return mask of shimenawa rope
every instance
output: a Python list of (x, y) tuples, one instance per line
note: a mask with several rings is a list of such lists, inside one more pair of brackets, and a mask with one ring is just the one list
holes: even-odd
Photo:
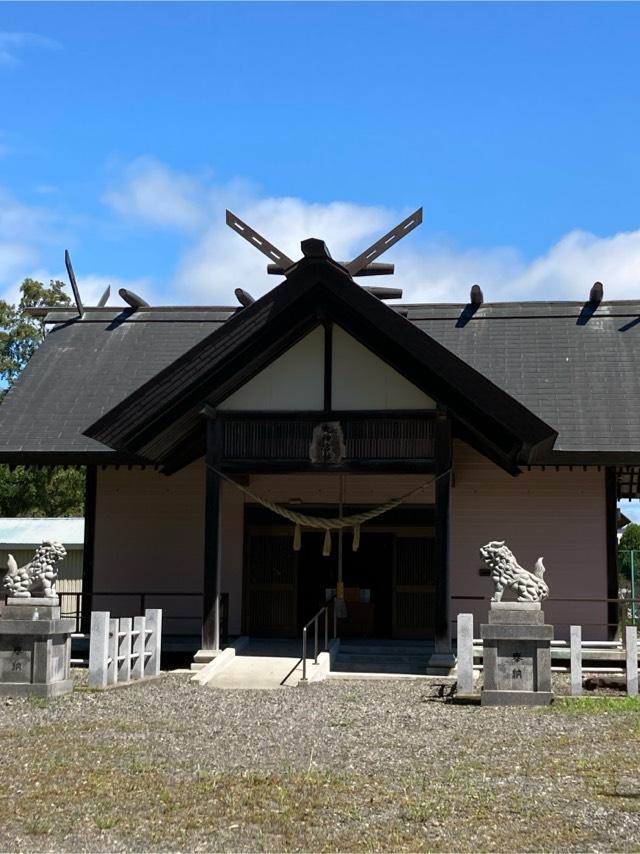
[(353, 552), (358, 550), (360, 538), (360, 526), (364, 523), (381, 515), (393, 509), (403, 503), (411, 497), (450, 473), (450, 468), (401, 496), (375, 508), (364, 512), (341, 518), (332, 518), (312, 516), (295, 511), (270, 501), (237, 482), (214, 466), (208, 463), (208, 467), (220, 477), (237, 488), (250, 498), (276, 514), (294, 523), (295, 527), (293, 543), (293, 551), (299, 551), (301, 546), (301, 527), (316, 529), (325, 531), (325, 537), (323, 547), (323, 555), (328, 556), (331, 551), (331, 531), (349, 528), (353, 528), (353, 537), (352, 546)]

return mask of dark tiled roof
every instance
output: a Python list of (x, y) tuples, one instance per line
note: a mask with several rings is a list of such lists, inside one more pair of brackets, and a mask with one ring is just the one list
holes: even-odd
[(605, 302), (592, 314), (579, 303), (533, 303), (484, 305), (468, 320), (463, 316), (464, 306), (417, 306), (409, 308), (408, 319), (506, 391), (559, 432), (553, 451), (640, 452), (640, 302)]
[[(591, 314), (582, 304), (561, 302), (484, 304), (471, 316), (466, 305), (405, 305), (400, 311), (416, 326), (495, 383), (560, 433), (554, 450), (570, 453), (594, 452), (640, 453), (640, 302), (605, 302)], [(111, 454), (102, 444), (83, 435), (83, 431), (155, 375), (220, 327), (233, 311), (229, 309), (186, 308), (178, 310), (121, 312), (109, 309), (89, 312), (82, 321), (69, 319), (53, 328), (0, 408), (0, 459), (24, 452)]]
[(82, 321), (70, 319), (53, 327), (31, 359), (17, 384), (11, 389), (0, 407), (0, 455), (9, 452), (48, 452), (53, 453), (110, 452), (105, 446), (83, 435), (83, 431), (98, 418), (149, 379), (220, 326), (230, 313), (210, 309), (173, 312), (148, 311), (122, 312), (116, 310), (90, 311)]

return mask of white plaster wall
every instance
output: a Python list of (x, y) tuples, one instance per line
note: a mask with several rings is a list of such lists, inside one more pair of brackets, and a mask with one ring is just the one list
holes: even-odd
[(359, 410), (375, 409), (379, 410), (410, 409), (422, 410), (435, 408), (434, 401), (373, 353), (349, 335), (334, 323), (333, 329), (332, 378), (332, 407), (337, 410)]
[(218, 409), (239, 411), (322, 410), (324, 402), (324, 328), (318, 327), (288, 350), (218, 405)]
[[(505, 540), (521, 565), (530, 571), (539, 555), (544, 557), (551, 598), (607, 598), (606, 520), (605, 511), (605, 469), (574, 467), (573, 471), (564, 468), (526, 471), (515, 479), (460, 441), (454, 444), (455, 485), (451, 493), (451, 595), (477, 595), (489, 597), (494, 590), (490, 578), (479, 576), (478, 570), (482, 564), (478, 554), (478, 548), (491, 540)], [(567, 637), (569, 623), (583, 624), (583, 639), (605, 638), (607, 630), (601, 624), (607, 621), (607, 604), (547, 602), (543, 607), (547, 621), (556, 624), (556, 638)], [(451, 599), (452, 619), (459, 612), (473, 612), (476, 621), (475, 636), (479, 636), (479, 623), (486, 621), (488, 602), (474, 603)]]

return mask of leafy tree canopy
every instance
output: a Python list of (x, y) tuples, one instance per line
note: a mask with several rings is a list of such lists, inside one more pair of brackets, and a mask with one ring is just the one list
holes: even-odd
[(29, 307), (64, 305), (70, 304), (70, 299), (63, 289), (65, 284), (60, 281), (51, 281), (49, 287), (35, 280), (28, 278), (22, 282), (20, 302), (16, 306), (0, 299), (0, 383), (9, 387), (15, 382), (31, 356), (44, 338), (45, 328), (42, 320), (30, 317), (24, 311)]
[[(84, 489), (85, 471), (79, 470), (47, 467), (39, 470), (21, 467), (11, 471), (8, 466), (0, 465), (0, 516), (57, 516), (84, 515)], [(29, 307), (40, 306), (69, 305), (70, 299), (61, 281), (51, 281), (49, 287), (38, 281), (28, 278), (23, 281), (20, 291), (20, 302), (16, 305), (0, 300), (0, 402), (7, 391), (16, 381), (33, 353), (44, 339), (45, 327), (42, 320), (30, 317), (25, 310)]]
[(630, 523), (625, 528), (619, 543), (619, 550), (640, 550), (640, 524)]

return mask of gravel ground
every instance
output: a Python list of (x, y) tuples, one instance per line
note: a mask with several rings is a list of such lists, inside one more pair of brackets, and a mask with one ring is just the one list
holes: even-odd
[(0, 795), (0, 850), (42, 851), (636, 851), (640, 849), (639, 705), (604, 700), (597, 710), (564, 700), (549, 710), (465, 706), (439, 701), (423, 681), (327, 682), (274, 691), (216, 691), (191, 684), (187, 676), (169, 675), (158, 680), (97, 694), (80, 685), (71, 696), (54, 701), (14, 700), (0, 704), (3, 785)]

